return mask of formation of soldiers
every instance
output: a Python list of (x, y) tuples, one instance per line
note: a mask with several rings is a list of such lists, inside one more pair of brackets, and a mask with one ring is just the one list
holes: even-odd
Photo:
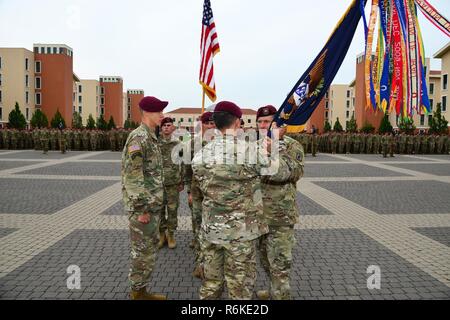
[(64, 153), (66, 150), (89, 151), (100, 151), (105, 150), (118, 151), (122, 151), (128, 136), (131, 130), (125, 129), (114, 129), (106, 131), (95, 129), (91, 130), (85, 129), (45, 129), (24, 130), (8, 129), (0, 129), (0, 148), (13, 150), (28, 149), (43, 150), (44, 154), (49, 150), (59, 150)]
[[(171, 118), (163, 118), (162, 112), (168, 103), (153, 97), (145, 97), (139, 104), (142, 116), (142, 124), (127, 138), (122, 157), (122, 185), (123, 199), (129, 222), (131, 247), (129, 279), (131, 288), (130, 297), (137, 300), (165, 300), (166, 296), (146, 291), (154, 268), (158, 251), (167, 243), (170, 249), (175, 247), (176, 214), (181, 190), (186, 189), (191, 210), (194, 238), (192, 245), (195, 255), (195, 267), (193, 275), (201, 279), (202, 283), (199, 293), (200, 299), (220, 299), (226, 286), (229, 298), (241, 300), (252, 299), (257, 273), (257, 255), (270, 279), (270, 289), (256, 292), (256, 296), (261, 299), (290, 299), (290, 274), (295, 236), (294, 225), (298, 223), (299, 213), (296, 203), (296, 184), (303, 175), (304, 163), (303, 146), (296, 140), (284, 135), (285, 129), (280, 130), (282, 140), (275, 146), (263, 131), (268, 129), (277, 111), (272, 105), (258, 109), (257, 120), (261, 138), (257, 141), (246, 141), (237, 133), (241, 126), (242, 110), (232, 102), (221, 102), (217, 104), (213, 113), (207, 112), (201, 116), (202, 132), (183, 144), (170, 136), (174, 129)], [(265, 157), (272, 151), (272, 147), (278, 147), (276, 159)], [(255, 164), (251, 157), (240, 157), (249, 154), (251, 149), (258, 160)], [(182, 156), (183, 161), (173, 162), (177, 155)], [(268, 170), (272, 164), (277, 164), (275, 172)], [(238, 151), (237, 145), (245, 145), (245, 150)], [(185, 163), (186, 156), (193, 160)], [(163, 129), (158, 135), (158, 125)]]
[(448, 134), (421, 134), (409, 135), (404, 133), (396, 134), (383, 134), (351, 133), (342, 133), (331, 132), (320, 135), (303, 133), (301, 134), (292, 134), (291, 136), (302, 144), (306, 153), (310, 153), (314, 156), (319, 152), (323, 153), (346, 154), (404, 154), (449, 154), (450, 150), (450, 138)]

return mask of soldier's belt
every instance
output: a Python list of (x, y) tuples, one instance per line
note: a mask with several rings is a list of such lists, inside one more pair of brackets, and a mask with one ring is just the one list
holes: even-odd
[(281, 186), (290, 184), (294, 184), (291, 182), (284, 182), (268, 181), (262, 181), (262, 184), (272, 185), (277, 186)]

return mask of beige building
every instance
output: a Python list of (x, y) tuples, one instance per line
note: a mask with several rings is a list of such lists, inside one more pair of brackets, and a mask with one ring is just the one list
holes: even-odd
[(344, 130), (346, 130), (346, 122), (349, 121), (354, 113), (354, 87), (351, 85), (339, 84), (331, 85), (328, 94), (328, 100), (325, 107), (326, 113), (325, 117), (330, 123), (333, 128), (338, 119)]
[(81, 79), (80, 81), (75, 83), (75, 92), (76, 94), (74, 102), (74, 111), (78, 112), (81, 116), (83, 121), (83, 125), (86, 125), (90, 114), (91, 114), (95, 121), (98, 118), (100, 109), (100, 85), (98, 80)]
[(35, 85), (41, 86), (40, 79), (35, 81), (35, 66), (34, 53), (24, 48), (0, 48), (0, 125), (5, 126), (8, 122), (9, 113), (14, 109), (16, 102), (18, 103), (21, 111), (24, 115), (28, 123), (31, 119), (35, 108), (34, 95), (35, 97)]
[(442, 114), (448, 120), (450, 119), (449, 104), (448, 100), (449, 98), (449, 85), (450, 63), (450, 42), (448, 42), (446, 46), (445, 46), (434, 55), (434, 59), (441, 59), (441, 79), (439, 87), (440, 91), (440, 100), (441, 104)]
[[(198, 120), (201, 114), (201, 108), (180, 108), (166, 113), (165, 116), (170, 117), (174, 119), (174, 123), (177, 128), (184, 128), (193, 132), (195, 124)], [(252, 109), (242, 109), (243, 115), (242, 119), (243, 119), (245, 124), (245, 128), (256, 128), (256, 116), (257, 112)]]

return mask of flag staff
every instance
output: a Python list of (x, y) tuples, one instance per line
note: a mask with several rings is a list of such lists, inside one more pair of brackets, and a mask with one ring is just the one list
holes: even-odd
[(202, 86), (202, 106), (201, 113), (202, 115), (205, 111), (205, 90)]

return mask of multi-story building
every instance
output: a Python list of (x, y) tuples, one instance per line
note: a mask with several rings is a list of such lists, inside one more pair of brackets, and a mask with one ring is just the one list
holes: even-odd
[(129, 89), (128, 91), (127, 89), (126, 100), (126, 115), (127, 115), (126, 119), (128, 119), (137, 123), (139, 123), (141, 118), (139, 108), (139, 103), (144, 97), (144, 90), (138, 89)]
[(73, 112), (78, 112), (81, 116), (83, 121), (83, 125), (86, 125), (90, 114), (94, 119), (94, 120), (98, 118), (100, 109), (100, 84), (98, 80), (82, 79), (79, 81), (74, 83), (74, 95)]
[(34, 44), (35, 76), (36, 85), (35, 94), (35, 102), (36, 108), (40, 108), (47, 116), (50, 122), (58, 109), (67, 124), (65, 125), (70, 126), (72, 121), (73, 105), (73, 93), (74, 81), (80, 81), (73, 73), (73, 50), (69, 46), (62, 44)]
[(100, 76), (100, 114), (103, 115), (104, 119), (108, 122), (112, 116), (117, 127), (122, 127), (124, 122), (123, 115), (124, 114), (123, 107), (124, 109), (123, 100), (123, 78), (116, 76)]
[(441, 106), (442, 114), (447, 120), (450, 119), (449, 104), (449, 85), (450, 63), (450, 41), (445, 46), (434, 55), (434, 58), (441, 59), (441, 79), (439, 87), (440, 91), (440, 97), (439, 101), (441, 102)]
[[(29, 122), (35, 109), (35, 104), (34, 97), (35, 93), (35, 80), (34, 75), (35, 71), (34, 58), (34, 53), (24, 48), (0, 48), (0, 126), (5, 126), (8, 122), (9, 113), (14, 109), (17, 102), (21, 111), (24, 115), (28, 123)], [(41, 83), (36, 83), (37, 86)]]
[[(166, 113), (166, 116), (172, 118), (176, 127), (181, 129), (182, 128), (192, 132), (196, 123), (198, 120), (202, 112), (201, 108), (180, 108)], [(252, 109), (242, 109), (243, 114), (242, 118), (245, 124), (245, 128), (256, 128), (256, 116), (257, 112)]]
[(329, 106), (329, 116), (328, 118), (332, 128), (338, 119), (344, 130), (346, 130), (346, 124), (351, 118), (354, 113), (353, 95), (354, 87), (350, 85), (340, 84), (331, 85), (328, 92)]

